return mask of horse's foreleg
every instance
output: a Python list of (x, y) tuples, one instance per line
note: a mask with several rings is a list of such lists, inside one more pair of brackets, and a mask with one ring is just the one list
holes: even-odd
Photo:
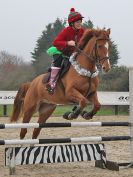
[(74, 119), (78, 117), (78, 116), (86, 106), (88, 102), (88, 100), (77, 90), (73, 88), (68, 91), (66, 91), (67, 94), (67, 98), (71, 101), (77, 103), (79, 103), (79, 106), (75, 106), (77, 107), (72, 111), (74, 112), (66, 112), (63, 116), (63, 118), (68, 119), (69, 119), (69, 120), (74, 118)]
[(88, 112), (87, 111), (83, 111), (81, 115), (82, 115), (83, 118), (88, 119), (92, 119), (95, 114), (100, 110), (101, 106), (101, 105), (98, 100), (97, 93), (95, 93), (88, 98), (90, 102), (91, 101), (93, 105), (93, 107), (92, 111)]

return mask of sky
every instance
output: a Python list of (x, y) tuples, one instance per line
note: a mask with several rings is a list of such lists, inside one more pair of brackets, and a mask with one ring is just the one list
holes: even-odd
[(70, 8), (74, 7), (76, 11), (80, 12), (84, 16), (85, 22), (89, 19), (92, 20), (95, 28), (99, 27), (100, 28), (106, 27), (107, 28), (111, 28), (111, 39), (117, 44), (119, 53), (120, 53), (119, 65), (129, 66), (133, 65), (133, 0), (0, 0), (0, 51), (6, 51), (11, 54), (21, 57), (26, 61), (31, 61), (31, 54), (36, 46), (37, 39), (41, 36), (42, 32), (47, 24), (55, 22), (56, 18), (58, 17), (62, 19), (67, 18)]

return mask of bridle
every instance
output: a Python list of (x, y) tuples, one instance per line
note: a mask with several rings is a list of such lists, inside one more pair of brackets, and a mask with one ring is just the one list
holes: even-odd
[[(109, 58), (110, 57), (106, 56), (102, 58), (100, 58), (100, 56), (98, 54), (98, 46), (97, 41), (102, 40), (104, 40), (110, 42), (110, 39), (108, 38), (99, 38), (99, 40), (98, 38), (94, 47), (95, 53), (95, 58), (97, 63), (100, 64), (101, 61), (102, 63), (101, 62), (102, 66), (104, 62), (109, 59)], [(109, 44), (109, 43), (108, 42), (108, 44)]]
[[(92, 51), (90, 55), (89, 55), (82, 50), (76, 45), (75, 47), (78, 52), (77, 55), (80, 54), (82, 54), (89, 59), (94, 62), (94, 61), (98, 64), (100, 64), (101, 61), (103, 61), (102, 64), (107, 60), (110, 58), (106, 56), (107, 57), (100, 58), (100, 56), (98, 54), (98, 46), (97, 41), (102, 40), (110, 41), (110, 39), (108, 38), (100, 38), (98, 39), (97, 39)], [(93, 54), (94, 52), (94, 56)]]

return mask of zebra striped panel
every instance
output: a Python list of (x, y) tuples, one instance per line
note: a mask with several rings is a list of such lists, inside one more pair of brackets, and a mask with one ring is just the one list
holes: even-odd
[(13, 164), (15, 161), (15, 165), (33, 164), (50, 163), (58, 163), (69, 162), (88, 161), (92, 161), (101, 160), (106, 163), (106, 155), (105, 151), (104, 144), (78, 144), (72, 145), (55, 145), (45, 146), (25, 147), (15, 147), (5, 148), (5, 165), (10, 165), (12, 162), (13, 160)]

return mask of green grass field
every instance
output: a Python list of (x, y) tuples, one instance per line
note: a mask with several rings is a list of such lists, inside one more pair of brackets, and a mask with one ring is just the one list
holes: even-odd
[[(57, 107), (52, 116), (62, 116), (65, 112), (70, 111), (72, 110), (73, 106), (69, 105), (67, 106), (57, 106)], [(97, 114), (98, 115), (107, 115), (105, 116), (110, 115), (115, 115), (115, 111), (114, 106), (102, 106), (101, 109)], [(130, 114), (128, 112), (128, 107), (124, 106), (125, 107), (121, 107), (119, 106), (118, 110), (118, 114), (121, 115), (126, 115)], [(12, 111), (12, 105), (7, 105), (7, 116), (10, 116)], [(0, 116), (1, 118), (4, 114), (3, 107), (3, 105), (0, 105)], [(89, 106), (84, 110), (91, 110), (91, 107)], [(37, 114), (34, 115), (37, 116)]]

